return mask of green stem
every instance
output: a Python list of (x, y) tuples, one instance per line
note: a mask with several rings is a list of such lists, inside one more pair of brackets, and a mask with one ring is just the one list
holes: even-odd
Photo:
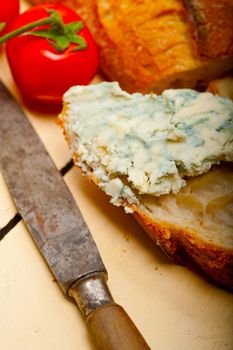
[[(59, 52), (66, 50), (71, 44), (75, 44), (75, 48), (72, 49), (72, 51), (77, 51), (82, 50), (87, 48), (87, 44), (85, 40), (82, 36), (77, 35), (79, 31), (83, 28), (83, 23), (79, 20), (65, 24), (59, 12), (53, 10), (47, 9), (47, 11), (50, 15), (50, 16), (25, 25), (7, 34), (0, 37), (0, 45), (4, 43), (8, 40), (23, 33), (32, 35), (46, 39), (55, 49)], [(47, 25), (49, 27), (43, 28), (39, 28), (39, 27)], [(31, 29), (34, 29), (37, 28), (37, 30), (31, 31)], [(1, 23), (0, 26), (1, 29)]]
[(3, 30), (6, 25), (6, 23), (5, 22), (1, 22), (0, 25), (0, 32)]
[(0, 38), (0, 45), (4, 43), (8, 40), (14, 37), (32, 29), (39, 26), (46, 25), (54, 23), (54, 20), (52, 15), (49, 16), (51, 17), (44, 18), (44, 19), (33, 22), (19, 28), (1, 37)]

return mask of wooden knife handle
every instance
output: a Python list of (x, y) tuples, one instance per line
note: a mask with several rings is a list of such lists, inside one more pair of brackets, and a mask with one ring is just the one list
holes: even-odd
[(73, 285), (69, 291), (69, 295), (75, 299), (84, 317), (85, 321), (93, 342), (93, 348), (100, 350), (150, 350), (150, 349), (143, 337), (128, 315), (122, 307), (114, 302), (110, 292), (106, 283), (106, 275), (102, 274), (91, 275), (79, 280)]
[(96, 349), (101, 350), (151, 350), (147, 344), (139, 331), (123, 308), (119, 305), (114, 303), (114, 304), (103, 305), (90, 313), (86, 320), (87, 327), (89, 330), (96, 348)]

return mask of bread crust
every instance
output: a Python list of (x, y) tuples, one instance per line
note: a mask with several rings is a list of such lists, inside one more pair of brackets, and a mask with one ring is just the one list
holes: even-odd
[(228, 290), (233, 291), (233, 251), (208, 243), (200, 238), (197, 233), (191, 231), (169, 223), (153, 220), (147, 215), (137, 206), (133, 206), (133, 215), (137, 221), (141, 224), (152, 240), (158, 244), (167, 255), (176, 263), (189, 266), (194, 264), (196, 266), (215, 282)]
[[(129, 92), (141, 92), (146, 93), (152, 91), (159, 93), (167, 88), (206, 86), (210, 80), (223, 76), (233, 68), (233, 62), (232, 58), (233, 52), (233, 6), (231, 0), (185, 0), (121, 0), (117, 1), (111, 0), (66, 0), (62, 3), (69, 5), (79, 12), (86, 22), (92, 33), (100, 49), (100, 64), (103, 75), (113, 81), (118, 81), (123, 89)], [(47, 0), (31, 0), (35, 3), (43, 3)]]
[(183, 0), (189, 12), (187, 17), (190, 21), (190, 29), (197, 44), (197, 48), (200, 56), (204, 59), (216, 59), (222, 57), (232, 57), (233, 53), (233, 4), (232, 0)]

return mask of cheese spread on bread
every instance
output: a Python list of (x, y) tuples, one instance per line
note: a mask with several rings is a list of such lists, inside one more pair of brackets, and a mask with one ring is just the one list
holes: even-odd
[(64, 95), (65, 112), (62, 117), (71, 141), (72, 152), (78, 155), (78, 164), (86, 173), (91, 172), (98, 181), (103, 190), (112, 197), (112, 201), (116, 204), (125, 199), (130, 203), (138, 202), (135, 193), (146, 194), (157, 196), (170, 193), (176, 193), (185, 186), (187, 177), (196, 176), (208, 171), (213, 164), (218, 164), (222, 161), (233, 161), (233, 103), (230, 99), (214, 96), (210, 92), (201, 93), (188, 89), (166, 90), (160, 95), (151, 94), (145, 95), (139, 93), (129, 94), (122, 90), (117, 83), (104, 82), (95, 85), (71, 87)]

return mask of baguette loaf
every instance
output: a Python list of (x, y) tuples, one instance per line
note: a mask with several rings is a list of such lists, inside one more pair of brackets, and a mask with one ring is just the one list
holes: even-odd
[[(128, 92), (147, 92), (154, 91), (159, 93), (168, 88), (198, 87), (206, 86), (209, 81), (222, 76), (233, 68), (233, 0), (168, 0), (87, 0), (66, 0), (62, 2), (77, 10), (84, 19), (92, 32), (100, 49), (101, 69), (108, 79), (119, 82), (121, 87)], [(33, 0), (34, 3), (48, 2), (41, 0)]]
[(59, 118), (73, 155), (74, 161), (92, 181), (109, 195), (113, 204), (123, 205), (126, 211), (133, 214), (149, 235), (175, 262), (185, 264), (194, 263), (214, 280), (226, 288), (233, 290), (233, 167), (231, 163), (233, 159), (233, 102), (228, 98), (215, 97), (209, 93), (200, 93), (190, 90), (169, 90), (164, 92), (162, 96), (134, 94), (130, 95), (120, 89), (118, 85), (113, 83), (101, 83), (85, 87), (73, 87), (64, 95), (64, 108)]

